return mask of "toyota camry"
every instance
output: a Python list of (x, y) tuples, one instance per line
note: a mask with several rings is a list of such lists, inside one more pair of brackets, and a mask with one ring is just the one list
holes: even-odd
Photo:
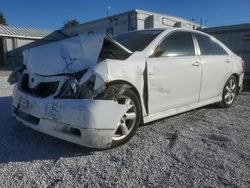
[(15, 70), (9, 77), (9, 83), (14, 84), (13, 99), (13, 114), (14, 118), (31, 128), (58, 138), (89, 147), (104, 148), (116, 147), (129, 141), (136, 132), (140, 124), (146, 123), (214, 103), (225, 108), (230, 107), (235, 101), (237, 94), (241, 91), (244, 72), (244, 61), (214, 37), (199, 31), (179, 28), (169, 29), (151, 29), (128, 32), (112, 37), (107, 34), (82, 35), (47, 44), (24, 51), (24, 59), (23, 66)]

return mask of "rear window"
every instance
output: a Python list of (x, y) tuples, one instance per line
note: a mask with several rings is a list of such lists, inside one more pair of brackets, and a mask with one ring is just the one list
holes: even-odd
[(199, 34), (195, 34), (196, 37), (198, 42), (201, 53), (201, 55), (226, 55), (227, 53), (224, 49), (215, 42), (209, 37), (204, 35)]
[(114, 37), (113, 39), (128, 49), (133, 52), (137, 51), (141, 51), (145, 49), (163, 30), (145, 30), (143, 31), (138, 31), (121, 34)]

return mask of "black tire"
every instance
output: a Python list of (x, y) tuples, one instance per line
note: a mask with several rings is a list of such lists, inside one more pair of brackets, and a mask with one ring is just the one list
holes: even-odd
[[(132, 101), (131, 103), (133, 107), (128, 110), (121, 119), (119, 123), (118, 121), (117, 127), (117, 130), (116, 130), (112, 140), (111, 148), (114, 148), (121, 145), (126, 143), (127, 142), (133, 137), (137, 130), (141, 122), (142, 113), (140, 101), (139, 97), (138, 97), (132, 89), (127, 88), (121, 93), (116, 96), (115, 99), (117, 103), (122, 104), (123, 102), (121, 101), (125, 99), (123, 98), (129, 99)], [(130, 119), (125, 120), (127, 116), (125, 115), (128, 114), (132, 114), (133, 112), (134, 111), (136, 115), (135, 119), (131, 120), (133, 119), (129, 120)], [(124, 127), (120, 124), (125, 124), (129, 131), (127, 135), (126, 136), (122, 135), (124, 131), (121, 131), (125, 129), (120, 127)], [(128, 126), (131, 124), (131, 127)], [(133, 124), (131, 123), (133, 120)], [(124, 123), (121, 122), (123, 121)]]
[(218, 105), (218, 106), (223, 108), (227, 108), (233, 105), (234, 102), (236, 98), (236, 96), (238, 92), (237, 89), (238, 91), (238, 86), (237, 79), (232, 75), (227, 81), (223, 89), (222, 94), (222, 101), (216, 104)]

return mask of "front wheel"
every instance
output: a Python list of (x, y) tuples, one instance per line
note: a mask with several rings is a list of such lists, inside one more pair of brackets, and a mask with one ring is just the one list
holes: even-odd
[(133, 136), (136, 132), (136, 131), (139, 126), (142, 112), (141, 111), (140, 101), (137, 95), (130, 89), (126, 89), (123, 93), (116, 97), (116, 101), (118, 104), (125, 105), (129, 108), (128, 109), (117, 124), (117, 128), (113, 137), (111, 147), (113, 148), (123, 144), (129, 141)]
[(224, 87), (222, 94), (222, 101), (219, 103), (217, 104), (221, 107), (226, 108), (230, 107), (234, 103), (237, 93), (237, 88), (238, 84), (237, 83), (237, 79), (232, 75), (227, 81)]

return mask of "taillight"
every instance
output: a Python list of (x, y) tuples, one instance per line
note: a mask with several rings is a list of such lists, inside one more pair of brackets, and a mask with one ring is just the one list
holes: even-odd
[(245, 71), (245, 64), (243, 59), (241, 59), (242, 69), (244, 73)]

